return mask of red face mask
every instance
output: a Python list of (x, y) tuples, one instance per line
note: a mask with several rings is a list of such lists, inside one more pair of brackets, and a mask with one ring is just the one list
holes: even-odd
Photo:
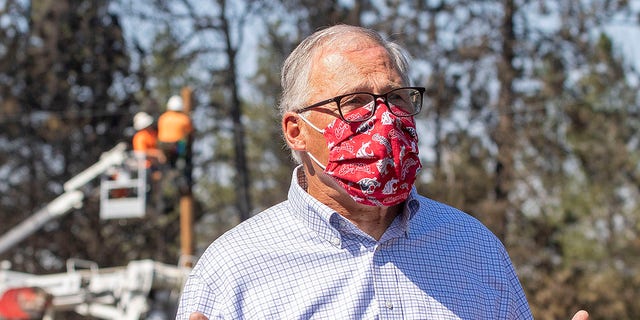
[[(422, 167), (418, 155), (418, 141), (415, 124), (413, 117), (398, 117), (389, 112), (387, 106), (379, 99), (375, 114), (369, 119), (363, 122), (349, 123), (338, 117), (323, 130), (319, 129), (303, 117), (301, 118), (319, 132), (323, 133), (329, 148), (329, 156), (328, 163), (325, 167), (312, 155), (308, 153), (311, 159), (324, 169), (325, 173), (336, 180), (357, 203), (373, 206), (392, 206), (400, 203), (407, 199), (418, 173)], [(355, 110), (351, 113), (367, 113), (366, 106)], [(354, 114), (345, 114), (347, 119)]]

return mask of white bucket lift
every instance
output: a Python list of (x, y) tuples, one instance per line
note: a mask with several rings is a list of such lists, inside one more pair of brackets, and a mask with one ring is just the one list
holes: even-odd
[(127, 157), (121, 164), (115, 165), (110, 168), (101, 176), (100, 193), (100, 219), (106, 219), (135, 218), (140, 218), (144, 216), (146, 211), (147, 183), (147, 179), (146, 158), (144, 154), (132, 152), (130, 157)]
[(145, 160), (144, 155), (137, 156), (127, 150), (127, 143), (120, 143), (112, 149), (102, 155), (99, 161), (75, 176), (64, 184), (64, 192), (24, 221), (11, 229), (7, 233), (0, 236), (0, 253), (4, 252), (28, 236), (35, 232), (48, 222), (72, 211), (72, 209), (81, 207), (85, 196), (86, 188), (92, 180), (100, 176), (102, 184), (100, 192), (101, 196), (100, 215), (102, 219), (125, 218), (139, 218), (145, 215), (146, 192), (147, 188)]

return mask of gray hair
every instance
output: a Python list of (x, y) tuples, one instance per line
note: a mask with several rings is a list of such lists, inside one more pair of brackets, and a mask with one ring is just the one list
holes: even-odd
[[(304, 108), (311, 90), (309, 79), (312, 68), (312, 63), (316, 54), (325, 48), (348, 45), (353, 40), (367, 40), (375, 42), (385, 48), (399, 73), (404, 83), (409, 85), (408, 66), (409, 56), (401, 46), (393, 42), (383, 39), (381, 35), (373, 30), (361, 27), (348, 25), (336, 25), (315, 32), (300, 43), (285, 60), (281, 72), (281, 78), (282, 94), (279, 106), (279, 111), (282, 116), (287, 112)], [(295, 161), (300, 163), (298, 152), (291, 152)]]

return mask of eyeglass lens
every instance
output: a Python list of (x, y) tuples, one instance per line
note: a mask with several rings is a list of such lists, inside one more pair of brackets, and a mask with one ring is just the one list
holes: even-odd
[[(401, 88), (393, 90), (382, 96), (385, 99), (390, 111), (397, 116), (409, 116), (414, 115), (420, 111), (422, 103), (422, 95), (419, 90), (412, 88)], [(371, 117), (374, 113), (376, 96), (368, 93), (357, 93), (344, 96), (338, 101), (338, 105), (345, 120), (350, 121), (362, 121)], [(369, 112), (364, 112), (361, 108), (365, 108)]]

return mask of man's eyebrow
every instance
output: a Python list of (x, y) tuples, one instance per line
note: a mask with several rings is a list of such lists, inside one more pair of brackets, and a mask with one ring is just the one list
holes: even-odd
[(347, 88), (346, 86), (337, 91), (336, 96), (339, 95), (343, 95), (352, 93), (357, 92), (371, 92), (367, 88), (371, 87), (370, 86), (363, 84), (358, 84), (356, 85), (349, 85)]
[(337, 92), (334, 96), (338, 96), (357, 92), (360, 92), (376, 94), (383, 94), (396, 89), (401, 88), (404, 86), (401, 84), (394, 84), (390, 83), (381, 90), (381, 92), (373, 92), (367, 88), (371, 87), (370, 86), (364, 85), (360, 85), (349, 87), (349, 89), (342, 89)]

